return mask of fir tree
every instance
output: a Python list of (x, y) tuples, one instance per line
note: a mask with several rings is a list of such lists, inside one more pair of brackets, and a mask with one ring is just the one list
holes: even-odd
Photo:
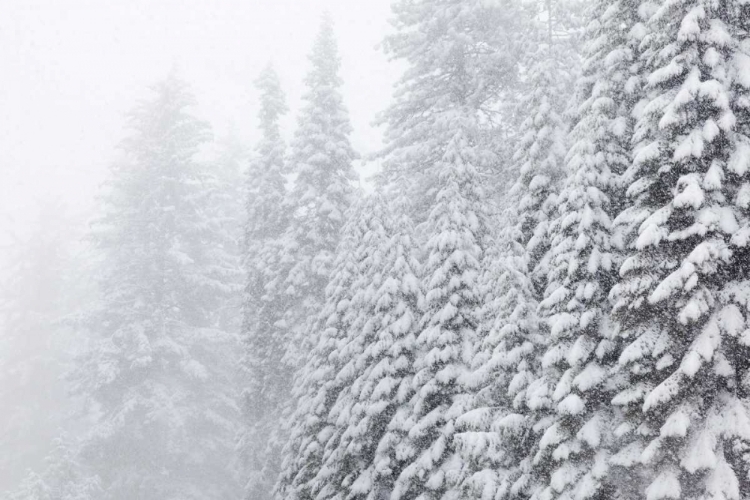
[(619, 226), (637, 228), (637, 234), (627, 240), (629, 254), (620, 269), (621, 280), (612, 291), (619, 338), (627, 344), (618, 361), (627, 383), (612, 401), (626, 414), (615, 433), (624, 443), (611, 462), (624, 469), (629, 481), (621, 487), (621, 495), (656, 500), (667, 498), (741, 498), (748, 467), (735, 451), (750, 439), (748, 414), (743, 399), (746, 393), (745, 292), (746, 224), (744, 186), (749, 164), (747, 128), (748, 98), (747, 6), (742, 2), (695, 2), (661, 2), (649, 21), (642, 59), (646, 76), (645, 101), (637, 110), (634, 163), (627, 172), (629, 207), (618, 219)]
[[(528, 495), (531, 489), (531, 459), (528, 455), (531, 433), (539, 434), (528, 415), (544, 404), (543, 388), (538, 385), (538, 358), (544, 345), (536, 312), (545, 281), (536, 277), (543, 275), (547, 247), (548, 222), (554, 208), (554, 183), (561, 176), (560, 169), (565, 149), (565, 124), (563, 116), (566, 78), (570, 78), (558, 57), (565, 52), (552, 37), (552, 29), (545, 29), (543, 37), (525, 9), (515, 13), (526, 32), (522, 39), (532, 46), (532, 53), (519, 63), (524, 67), (523, 90), (518, 107), (527, 115), (518, 134), (521, 138), (514, 161), (521, 174), (510, 196), (516, 203), (497, 224), (510, 224), (500, 232), (503, 244), (484, 255), (483, 277), (477, 290), (483, 304), (478, 313), (478, 331), (471, 368), (461, 379), (470, 395), (467, 411), (457, 422), (456, 445), (467, 466), (462, 484), (465, 494), (492, 498), (496, 495)], [(553, 18), (547, 7), (545, 28), (550, 28)], [(508, 50), (509, 44), (499, 50)]]
[(3, 496), (3, 500), (97, 500), (103, 493), (98, 476), (86, 476), (85, 469), (79, 462), (76, 446), (64, 436), (53, 439), (53, 448), (45, 460), (47, 464), (41, 473), (29, 471), (21, 483), (17, 488)]
[(480, 188), (476, 165), (478, 160), (465, 132), (458, 130), (437, 166), (441, 188), (427, 222), (429, 238), (425, 248), (424, 289), (424, 312), (419, 324), (413, 386), (415, 395), (410, 402), (408, 415), (402, 426), (407, 438), (402, 450), (407, 463), (397, 480), (392, 494), (392, 498), (440, 498), (460, 482), (460, 463), (454, 445), (455, 420), (467, 410), (468, 393), (461, 380), (467, 370), (476, 335), (480, 299), (477, 288), (480, 266), (488, 236), (484, 196)]
[(393, 102), (381, 119), (386, 125), (382, 181), (386, 184), (400, 178), (408, 180), (416, 224), (421, 224), (427, 218), (440, 187), (435, 165), (441, 162), (447, 146), (458, 128), (470, 131), (484, 175), (503, 170), (497, 159), (497, 140), (494, 135), (503, 119), (501, 100), (512, 94), (518, 70), (516, 27), (519, 9), (511, 2), (485, 2), (478, 0), (441, 0), (437, 1), (400, 1), (393, 4), (395, 33), (385, 38), (384, 47), (389, 58), (405, 61), (409, 66), (397, 84)]
[(619, 354), (608, 320), (610, 306), (607, 297), (617, 278), (617, 251), (612, 232), (612, 221), (622, 206), (622, 190), (617, 181), (629, 164), (633, 125), (631, 116), (634, 109), (638, 75), (633, 73), (638, 43), (637, 36), (644, 31), (637, 14), (637, 5), (618, 2), (602, 1), (595, 4), (588, 30), (583, 74), (579, 82), (578, 120), (571, 134), (573, 144), (567, 156), (568, 177), (558, 199), (559, 205), (552, 228), (545, 298), (540, 304), (541, 315), (549, 331), (548, 344), (542, 360), (542, 375), (552, 392), (552, 422), (541, 439), (534, 460), (542, 475), (545, 498), (607, 498), (613, 493), (608, 475), (609, 449), (612, 445), (614, 416), (610, 402), (619, 385), (608, 376)]
[(353, 417), (357, 376), (362, 368), (362, 356), (372, 341), (377, 322), (375, 297), (383, 282), (382, 266), (387, 237), (384, 223), (383, 202), (375, 194), (362, 202), (360, 219), (363, 232), (355, 251), (358, 267), (357, 276), (352, 286), (354, 293), (351, 323), (338, 345), (335, 357), (330, 358), (335, 368), (332, 379), (327, 385), (334, 388), (338, 394), (327, 415), (328, 428), (325, 432), (327, 437), (323, 451), (322, 466), (312, 483), (315, 496), (329, 498), (345, 498), (356, 476), (367, 465), (362, 460), (349, 445), (349, 425)]
[(351, 382), (350, 378), (353, 346), (348, 345), (358, 339), (367, 320), (370, 290), (375, 284), (371, 281), (372, 252), (382, 249), (382, 244), (372, 239), (383, 238), (382, 221), (371, 215), (368, 204), (360, 203), (350, 209), (336, 253), (335, 271), (327, 288), (325, 305), (318, 317), (311, 333), (318, 339), (304, 367), (295, 375), (296, 412), (292, 420), (290, 439), (285, 447), (284, 466), (277, 491), (279, 498), (314, 499), (338, 485), (316, 480), (323, 465), (325, 449), (335, 433), (335, 426), (329, 414), (344, 387)]
[(311, 372), (300, 369), (314, 362), (309, 353), (323, 341), (321, 329), (314, 324), (324, 307), (328, 286), (333, 271), (346, 215), (352, 203), (354, 192), (351, 182), (356, 176), (351, 163), (358, 157), (347, 138), (352, 130), (339, 88), (342, 83), (339, 74), (340, 61), (331, 19), (325, 16), (310, 56), (312, 67), (306, 79), (307, 88), (293, 143), (290, 161), (291, 171), (296, 174), (294, 185), (285, 202), (294, 215), (279, 243), (280, 271), (277, 279), (269, 285), (281, 292), (278, 300), (285, 313), (278, 324), (284, 329), (286, 341), (283, 363), (295, 368), (293, 398), (286, 407), (281, 442), (285, 442), (282, 469), (276, 488), (277, 494), (306, 495), (309, 477), (313, 477), (318, 458), (306, 466), (301, 477), (295, 463), (299, 440), (310, 437), (300, 430), (300, 418), (321, 418), (326, 416), (294, 417), (305, 413), (305, 402), (298, 400), (304, 393), (304, 375)]
[(547, 21), (542, 25), (531, 23), (528, 31), (524, 36), (528, 43), (527, 53), (522, 63), (525, 71), (524, 88), (518, 105), (526, 117), (521, 124), (518, 133), (520, 138), (513, 159), (518, 178), (510, 193), (516, 213), (509, 223), (517, 225), (514, 236), (526, 250), (529, 260), (529, 269), (535, 285), (538, 299), (543, 295), (546, 272), (542, 262), (549, 247), (549, 222), (556, 204), (555, 195), (564, 176), (564, 158), (567, 151), (566, 143), (567, 125), (565, 114), (571, 96), (569, 90), (575, 80), (575, 59), (570, 53), (569, 44), (562, 42), (561, 37), (570, 37), (565, 25), (561, 25), (558, 2), (534, 2), (542, 12), (531, 12)]
[(323, 466), (315, 479), (321, 486), (322, 496), (326, 498), (381, 498), (393, 489), (393, 483), (403, 466), (397, 454), (403, 435), (399, 433), (399, 418), (396, 414), (406, 408), (412, 395), (411, 383), (415, 349), (415, 329), (419, 314), (420, 289), (417, 279), (419, 269), (410, 221), (406, 215), (408, 206), (403, 198), (395, 200), (395, 219), (384, 211), (384, 200), (375, 195), (367, 206), (368, 232), (362, 240), (364, 260), (360, 275), (364, 283), (364, 299), (355, 328), (350, 329), (338, 359), (346, 360), (335, 379), (344, 386), (329, 414), (329, 420), (333, 429), (325, 450)]
[[(512, 408), (497, 424), (512, 437), (511, 444), (522, 438), (525, 449), (508, 463), (508, 478), (514, 478), (509, 490), (512, 495), (536, 497), (544, 488), (548, 471), (536, 455), (537, 444), (551, 423), (551, 399), (553, 388), (542, 370), (541, 362), (548, 340), (548, 333), (537, 312), (538, 304), (544, 297), (549, 269), (552, 224), (555, 220), (557, 193), (564, 175), (564, 159), (567, 148), (567, 112), (571, 97), (569, 90), (576, 78), (577, 56), (571, 49), (575, 27), (561, 2), (534, 2), (529, 31), (524, 35), (529, 47), (522, 64), (524, 68), (524, 91), (519, 100), (519, 107), (527, 113), (518, 133), (520, 139), (513, 160), (518, 172), (518, 179), (510, 193), (512, 200), (509, 221), (504, 237), (513, 241), (508, 253), (510, 286), (516, 303), (507, 328), (490, 326), (489, 331), (497, 331), (501, 342), (490, 341), (497, 357), (511, 363), (513, 372), (502, 377), (508, 377), (508, 390), (513, 396)], [(518, 271), (524, 277), (510, 277)]]
[(282, 361), (288, 340), (279, 324), (284, 314), (283, 292), (274, 287), (280, 278), (280, 263), (278, 257), (280, 238), (288, 227), (290, 214), (284, 203), (286, 194), (284, 173), (285, 169), (284, 155), (285, 147), (279, 130), (279, 119), (287, 110), (284, 96), (274, 69), (269, 64), (255, 82), (261, 94), (260, 121), (262, 138), (247, 173), (247, 219), (245, 228), (244, 267), (247, 274), (243, 306), (242, 336), (244, 347), (243, 368), (246, 386), (243, 392), (243, 406), (246, 429), (239, 443), (240, 451), (249, 477), (246, 486), (247, 500), (264, 500), (270, 495), (280, 467), (279, 458), (281, 446), (278, 426), (289, 395), (293, 367), (285, 366)]
[(220, 222), (214, 219), (213, 176), (193, 158), (208, 136), (207, 126), (188, 113), (193, 100), (185, 85), (173, 74), (153, 88), (154, 98), (141, 102), (130, 115), (130, 136), (122, 143), (124, 160), (114, 166), (103, 203), (104, 215), (95, 225), (92, 237), (102, 255), (98, 281), (101, 299), (88, 314), (85, 323), (91, 337), (88, 351), (80, 357), (71, 376), (75, 392), (87, 400), (94, 420), (83, 439), (78, 459), (90, 473), (100, 477), (104, 499), (223, 498), (237, 494), (230, 459), (236, 425), (231, 359), (235, 338), (217, 327), (221, 303), (234, 289), (225, 282), (237, 265), (224, 250)]
[(490, 499), (523, 495), (528, 477), (522, 474), (522, 465), (528, 454), (528, 444), (531, 431), (528, 416), (526, 389), (534, 373), (534, 357), (543, 341), (533, 293), (533, 285), (528, 275), (524, 249), (510, 237), (489, 248), (483, 263), (479, 291), (482, 302), (479, 312), (479, 323), (475, 351), (470, 368), (463, 380), (471, 395), (470, 409), (457, 420), (456, 445), (467, 470), (461, 486), (464, 496), (471, 498)]
[(209, 159), (210, 179), (204, 187), (208, 192), (210, 216), (214, 223), (214, 232), (219, 253), (215, 261), (230, 263), (230, 267), (225, 267), (223, 280), (227, 286), (227, 299), (217, 312), (216, 324), (227, 331), (237, 334), (241, 331), (242, 290), (245, 279), (242, 266), (243, 258), (243, 240), (247, 191), (244, 181), (249, 152), (234, 130), (230, 129), (226, 135), (217, 141), (218, 151), (215, 158)]
[(352, 130), (339, 88), (342, 82), (339, 76), (340, 61), (331, 19), (325, 16), (310, 56), (312, 67), (305, 81), (307, 88), (292, 147), (290, 162), (291, 172), (298, 174), (286, 201), (294, 215), (282, 240), (281, 257), (282, 271), (276, 286), (286, 294), (286, 312), (283, 323), (289, 334), (285, 359), (292, 367), (304, 364), (304, 351), (318, 340), (304, 338), (310, 326), (309, 318), (315, 318), (325, 301), (325, 290), (334, 265), (335, 255), (346, 213), (352, 201), (353, 189), (350, 182), (357, 178), (351, 164), (358, 156), (350, 144), (348, 137)]
[(513, 24), (519, 11), (513, 4), (446, 0), (435, 2), (399, 2), (394, 5), (396, 33), (385, 40), (386, 51), (394, 58), (404, 59), (409, 65), (397, 87), (395, 101), (385, 115), (387, 130), (383, 181), (410, 186), (415, 216), (426, 241), (423, 250), (425, 268), (422, 276), (425, 309), (417, 327), (413, 390), (415, 395), (406, 407), (399, 411), (389, 427), (390, 436), (405, 436), (395, 450), (400, 471), (390, 498), (439, 498), (445, 494), (456, 494), (463, 472), (454, 439), (456, 419), (470, 408), (472, 388), (465, 383), (470, 353), (475, 345), (480, 311), (479, 278), (481, 263), (489, 242), (487, 199), (479, 185), (499, 165), (494, 141), (490, 139), (499, 99), (511, 90), (519, 63), (515, 56)]

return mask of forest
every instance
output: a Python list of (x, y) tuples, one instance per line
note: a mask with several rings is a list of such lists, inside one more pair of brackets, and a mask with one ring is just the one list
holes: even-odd
[[(35, 231), (6, 245), (0, 290), (0, 497), (4, 500), (738, 500), (750, 497), (750, 0), (394, 0), (380, 48), (401, 74), (375, 121), (384, 145), (364, 156), (353, 146), (334, 17), (309, 19), (319, 28), (304, 69), (304, 92), (289, 142), (283, 130), (289, 107), (281, 78), (271, 63), (250, 82), (258, 98), (259, 141), (225, 141), (213, 156), (203, 152), (213, 138), (210, 124), (195, 113), (196, 94), (177, 68), (151, 86), (125, 117), (125, 132), (96, 199), (96, 211), (79, 235), (63, 229), (64, 209), (51, 201), (40, 208)], [(365, 183), (354, 165), (363, 160), (378, 166)]]

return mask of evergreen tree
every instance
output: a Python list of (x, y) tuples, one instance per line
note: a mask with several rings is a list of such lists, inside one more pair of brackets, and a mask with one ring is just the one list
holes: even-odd
[(47, 466), (40, 474), (30, 471), (17, 488), (3, 496), (3, 500), (95, 500), (103, 494), (98, 477), (91, 477), (82, 472), (86, 469), (79, 463), (75, 445), (62, 436), (53, 440), (53, 447), (50, 453), (46, 458)]
[(322, 341), (322, 329), (315, 323), (324, 308), (330, 279), (334, 269), (343, 226), (354, 196), (351, 182), (356, 176), (351, 164), (357, 157), (348, 140), (351, 128), (339, 88), (342, 83), (338, 74), (340, 62), (331, 19), (325, 16), (310, 56), (312, 67), (306, 79), (307, 88), (292, 147), (291, 171), (296, 174), (293, 188), (285, 201), (293, 215), (279, 245), (280, 271), (270, 286), (281, 292), (277, 303), (285, 312), (279, 324), (284, 330), (286, 342), (282, 362), (295, 369), (292, 399), (285, 407), (284, 427), (280, 431), (280, 442), (285, 442), (281, 473), (275, 489), (278, 495), (296, 495), (305, 499), (310, 477), (315, 474), (316, 459), (305, 466), (299, 479), (299, 441), (310, 438), (300, 428), (299, 418), (325, 418), (323, 409), (317, 409), (318, 416), (303, 417), (307, 403), (300, 401), (307, 383), (303, 378), (311, 372), (305, 368), (316, 361), (310, 354)]
[(279, 281), (280, 263), (278, 257), (280, 238), (288, 227), (290, 214), (284, 203), (286, 194), (284, 173), (285, 169), (284, 155), (285, 147), (279, 130), (279, 119), (287, 110), (284, 96), (275, 70), (269, 64), (255, 82), (261, 95), (260, 118), (262, 138), (247, 174), (247, 219), (245, 228), (244, 267), (247, 274), (243, 306), (242, 336), (244, 347), (242, 364), (246, 384), (242, 398), (246, 429), (241, 438), (239, 445), (244, 467), (247, 472), (246, 495), (247, 500), (263, 500), (270, 495), (280, 467), (279, 456), (283, 443), (279, 442), (278, 426), (289, 394), (293, 367), (285, 366), (282, 361), (288, 340), (279, 324), (284, 314), (284, 301), (282, 292), (273, 286)]
[(364, 288), (364, 302), (340, 352), (339, 360), (346, 361), (335, 378), (343, 387), (329, 414), (332, 431), (325, 450), (323, 465), (315, 480), (319, 484), (324, 498), (381, 498), (393, 489), (393, 483), (402, 468), (398, 452), (403, 436), (399, 431), (397, 412), (402, 413), (412, 395), (411, 385), (415, 348), (415, 329), (419, 314), (420, 289), (417, 279), (419, 268), (412, 236), (413, 228), (407, 216), (407, 204), (403, 198), (395, 200), (395, 218), (384, 211), (384, 200), (375, 195), (367, 206), (368, 230), (361, 243), (364, 259), (360, 275)]
[(84, 320), (91, 337), (88, 351), (80, 357), (71, 376), (75, 392), (87, 399), (93, 420), (82, 441), (78, 460), (90, 474), (100, 477), (104, 499), (226, 498), (238, 494), (230, 460), (236, 428), (236, 412), (231, 375), (235, 337), (217, 328), (221, 304), (235, 288), (227, 285), (226, 278), (236, 272), (236, 263), (223, 247), (224, 241), (214, 210), (214, 176), (193, 158), (208, 136), (207, 126), (188, 113), (193, 100), (185, 85), (173, 74), (153, 88), (154, 98), (141, 102), (130, 115), (130, 136), (122, 143), (124, 160), (114, 166), (103, 205), (104, 215), (96, 222), (92, 238), (101, 253), (101, 267), (97, 278), (101, 298)]
[(638, 19), (637, 4), (601, 1), (595, 4), (588, 30), (583, 74), (579, 82), (578, 120), (571, 134), (573, 144), (567, 156), (568, 176), (558, 198), (558, 207), (550, 236), (549, 268), (544, 300), (540, 304), (540, 311), (549, 333), (547, 347), (542, 359), (542, 377), (551, 391), (551, 424), (540, 441), (534, 460), (542, 478), (545, 498), (609, 498), (613, 493), (608, 475), (609, 453), (613, 438), (611, 399), (619, 385), (609, 375), (619, 353), (608, 320), (610, 306), (607, 297), (617, 278), (617, 252), (612, 233), (612, 221), (622, 207), (622, 190), (617, 182), (630, 163), (630, 146), (638, 75), (633, 73), (639, 36), (644, 30)]
[[(372, 341), (377, 322), (375, 296), (383, 281), (382, 265), (387, 237), (384, 223), (383, 202), (376, 194), (362, 202), (361, 213), (361, 224), (364, 231), (355, 251), (358, 267), (356, 279), (352, 286), (354, 293), (351, 325), (338, 345), (335, 357), (333, 379), (328, 385), (336, 388), (337, 395), (328, 413), (325, 445), (323, 449), (322, 467), (312, 482), (313, 490), (317, 497), (334, 498), (345, 498), (352, 483), (365, 464), (359, 456), (351, 456), (347, 451), (355, 451), (348, 447), (349, 436), (347, 430), (353, 416), (353, 391), (358, 389), (356, 378), (362, 368), (362, 355)], [(326, 389), (326, 393), (332, 393), (331, 389)]]
[(366, 322), (371, 288), (378, 285), (372, 281), (373, 253), (382, 250), (382, 243), (376, 240), (384, 238), (382, 223), (376, 213), (373, 217), (369, 204), (361, 202), (350, 209), (342, 234), (342, 239), (336, 252), (335, 270), (327, 287), (325, 305), (318, 317), (311, 333), (319, 340), (312, 350), (305, 365), (295, 376), (296, 411), (293, 417), (289, 443), (285, 447), (284, 466), (277, 491), (279, 498), (310, 499), (320, 496), (328, 498), (322, 491), (327, 492), (338, 485), (315, 480), (323, 465), (325, 449), (336, 430), (330, 417), (330, 413), (339, 395), (346, 385), (351, 383), (353, 344), (359, 339)]
[(525, 117), (517, 134), (520, 138), (513, 159), (518, 178), (510, 193), (516, 213), (509, 222), (517, 226), (514, 236), (526, 250), (529, 260), (529, 271), (534, 282), (537, 298), (541, 298), (547, 271), (542, 262), (549, 247), (549, 223), (556, 205), (555, 195), (564, 176), (564, 160), (567, 149), (566, 145), (567, 123), (565, 115), (571, 97), (570, 90), (575, 80), (577, 63), (575, 54), (571, 54), (570, 29), (564, 22), (563, 10), (557, 1), (533, 2), (533, 19), (544, 19), (544, 23), (530, 21), (528, 31), (523, 35), (529, 46), (522, 62), (525, 74), (523, 82), (524, 89), (519, 100), (519, 108), (523, 110)]
[(476, 152), (485, 176), (503, 169), (497, 159), (498, 141), (494, 136), (503, 118), (501, 99), (506, 98), (513, 92), (518, 70), (517, 27), (519, 8), (512, 2), (485, 2), (478, 0), (441, 0), (437, 1), (400, 1), (393, 4), (395, 33), (385, 38), (384, 47), (389, 58), (404, 61), (409, 65), (396, 85), (393, 102), (381, 119), (386, 125), (382, 180), (386, 184), (402, 177), (409, 183), (416, 224), (423, 223), (431, 210), (440, 187), (435, 165), (441, 162), (447, 146), (454, 138), (455, 130), (466, 129), (476, 143)]
[(475, 165), (479, 163), (466, 133), (459, 129), (446, 149), (443, 159), (437, 165), (441, 187), (427, 223), (429, 238), (425, 248), (425, 265), (423, 280), (425, 293), (424, 312), (419, 324), (413, 386), (415, 395), (410, 402), (408, 415), (403, 423), (406, 441), (401, 450), (407, 463), (397, 480), (392, 494), (393, 498), (440, 498), (460, 481), (460, 466), (453, 439), (456, 419), (467, 410), (467, 388), (460, 382), (467, 369), (476, 335), (480, 297), (477, 288), (480, 266), (488, 236), (484, 197), (479, 185), (479, 177)]
[(325, 16), (310, 56), (312, 67), (305, 81), (307, 88), (292, 147), (291, 171), (297, 175), (287, 202), (294, 216), (282, 240), (280, 282), (273, 284), (285, 293), (286, 312), (283, 322), (289, 336), (284, 360), (292, 366), (299, 366), (305, 362), (305, 351), (317, 342), (317, 338), (305, 338), (311, 324), (308, 318), (315, 319), (325, 300), (325, 290), (334, 266), (335, 254), (346, 213), (353, 199), (352, 181), (357, 178), (351, 164), (358, 156), (350, 144), (348, 137), (351, 131), (348, 115), (339, 89), (342, 83), (339, 75), (340, 61), (331, 19)]
[(624, 442), (612, 461), (628, 475), (619, 495), (657, 500), (665, 498), (742, 498), (748, 469), (739, 452), (750, 437), (746, 403), (747, 346), (745, 342), (747, 229), (745, 185), (749, 163), (747, 125), (750, 58), (747, 43), (748, 6), (743, 2), (662, 2), (649, 21), (642, 60), (646, 77), (645, 103), (637, 109), (634, 161), (627, 173), (629, 208), (617, 219), (620, 226), (637, 228), (637, 233), (627, 240), (627, 257), (620, 269), (621, 280), (612, 291), (619, 338), (627, 344), (618, 360), (627, 383), (612, 401), (626, 414), (615, 433)]
[(217, 141), (218, 152), (215, 159), (210, 160), (211, 180), (204, 187), (209, 193), (211, 216), (215, 223), (215, 237), (218, 241), (218, 249), (223, 255), (217, 257), (218, 262), (227, 261), (231, 263), (231, 267), (226, 269), (225, 284), (233, 290), (227, 290), (227, 299), (218, 311), (217, 324), (223, 329), (235, 334), (240, 333), (242, 301), (242, 290), (245, 279), (242, 267), (243, 257), (243, 240), (247, 191), (244, 179), (249, 152), (234, 130), (230, 129), (226, 135)]
[(535, 313), (536, 303), (533, 297), (533, 285), (528, 275), (524, 249), (510, 237), (489, 248), (483, 263), (479, 292), (482, 298), (475, 352), (470, 368), (463, 381), (469, 389), (472, 399), (468, 411), (457, 420), (456, 444), (466, 468), (461, 488), (467, 498), (491, 499), (523, 495), (528, 477), (524, 475), (522, 465), (527, 457), (531, 429), (529, 424), (526, 391), (533, 374), (534, 357), (543, 341), (538, 318)]
[(557, 203), (557, 194), (564, 172), (563, 166), (566, 150), (567, 122), (566, 112), (571, 101), (569, 91), (576, 76), (577, 56), (573, 50), (575, 24), (559, 1), (532, 2), (527, 32), (523, 35), (528, 47), (522, 63), (524, 89), (519, 100), (519, 107), (526, 114), (518, 133), (520, 139), (513, 159), (519, 177), (510, 192), (511, 202), (508, 227), (501, 234), (512, 243), (503, 253), (506, 267), (501, 285), (512, 298), (512, 312), (487, 317), (485, 355), (490, 364), (479, 368), (479, 374), (485, 377), (493, 373), (507, 384), (507, 396), (503, 398), (502, 389), (494, 412), (500, 417), (494, 425), (507, 440), (504, 468), (499, 484), (493, 477), (489, 483), (494, 488), (507, 489), (512, 496), (533, 497), (542, 491), (548, 471), (535, 456), (536, 446), (550, 422), (552, 388), (548, 379), (542, 374), (541, 360), (549, 337), (537, 312), (539, 302), (544, 298), (549, 268), (550, 237)]
[(397, 86), (394, 103), (385, 114), (387, 130), (383, 181), (410, 186), (416, 222), (421, 223), (426, 242), (423, 249), (425, 267), (422, 277), (425, 296), (424, 311), (417, 328), (413, 389), (415, 395), (388, 427), (392, 435), (404, 435), (395, 455), (400, 472), (390, 498), (435, 498), (455, 494), (464, 473), (454, 438), (456, 419), (470, 408), (472, 389), (465, 383), (472, 350), (477, 340), (480, 299), (478, 278), (489, 241), (487, 200), (479, 185), (498, 166), (495, 142), (490, 139), (499, 99), (511, 90), (519, 64), (514, 51), (514, 25), (519, 12), (514, 3), (446, 0), (434, 2), (399, 2), (394, 5), (396, 33), (386, 39), (385, 48), (392, 57), (406, 60), (409, 66)]
[(516, 135), (520, 138), (513, 160), (519, 178), (510, 193), (508, 205), (497, 221), (500, 245), (489, 250), (485, 258), (480, 290), (482, 297), (476, 351), (471, 370), (463, 379), (473, 396), (469, 409), (458, 421), (457, 445), (467, 468), (462, 487), (465, 495), (492, 498), (507, 496), (529, 497), (538, 489), (531, 444), (539, 437), (547, 422), (543, 415), (548, 406), (547, 387), (540, 375), (540, 359), (547, 341), (537, 311), (546, 283), (550, 222), (555, 213), (556, 185), (562, 177), (562, 166), (565, 150), (567, 89), (574, 75), (575, 54), (571, 54), (573, 17), (557, 4), (550, 1), (529, 3), (518, 14), (525, 54), (520, 63), (523, 70), (517, 110), (525, 116)]

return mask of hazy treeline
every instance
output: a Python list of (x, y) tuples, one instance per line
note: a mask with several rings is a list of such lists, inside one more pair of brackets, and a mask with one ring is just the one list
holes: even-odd
[(13, 244), (3, 289), (0, 376), (0, 430), (0, 477), (9, 499), (434, 499), (533, 500), (615, 498), (740, 500), (750, 491), (749, 318), (747, 249), (750, 221), (750, 2), (598, 0), (396, 0), (383, 51), (406, 67), (379, 119), (386, 146), (370, 160), (381, 166), (370, 190), (359, 188), (348, 111), (341, 95), (340, 60), (332, 21), (326, 16), (310, 53), (306, 90), (291, 144), (285, 144), (280, 123), (288, 110), (282, 84), (270, 64), (258, 77), (260, 142), (250, 145), (230, 141), (210, 160), (200, 154), (211, 141), (210, 127), (193, 114), (194, 99), (187, 84), (172, 72), (127, 116), (128, 130), (85, 235), (68, 234), (55, 203), (44, 205), (36, 232)]

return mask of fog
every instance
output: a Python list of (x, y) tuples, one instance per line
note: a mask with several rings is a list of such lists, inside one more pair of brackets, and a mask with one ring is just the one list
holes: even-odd
[(749, 0), (0, 0), (0, 500), (510, 500), (748, 498), (750, 491), (750, 6)]
[[(67, 316), (82, 311), (93, 298), (85, 279), (93, 269), (85, 234), (98, 209), (97, 198), (111, 164), (118, 159), (118, 145), (125, 135), (126, 114), (151, 86), (174, 71), (191, 86), (197, 101), (195, 114), (211, 123), (214, 139), (202, 149), (201, 157), (209, 159), (220, 155), (221, 145), (230, 139), (250, 150), (258, 140), (258, 94), (252, 83), (270, 60), (277, 70), (291, 110), (282, 120), (282, 135), (291, 139), (309, 65), (308, 55), (324, 12), (330, 13), (339, 43), (344, 96), (353, 124), (352, 143), (363, 156), (380, 146), (380, 133), (371, 123), (387, 102), (396, 70), (377, 46), (387, 28), (389, 2), (338, 0), (215, 0), (138, 0), (126, 2), (103, 2), (91, 0), (5, 0), (0, 7), (0, 172), (0, 276), (5, 307), (0, 355), (4, 367), (0, 381), (0, 492), (16, 488), (28, 469), (40, 472), (58, 434), (76, 431), (70, 424), (75, 407), (61, 378), (68, 369), (77, 343), (85, 343), (85, 338), (64, 324)], [(360, 160), (355, 165), (364, 182), (376, 167)]]
[(315, 0), (299, 2), (291, 0), (216, 0), (104, 2), (79, 0), (51, 1), (4, 0), (0, 22), (1, 107), (0, 136), (3, 171), (9, 173), (0, 188), (4, 229), (15, 223), (24, 225), (37, 198), (58, 198), (75, 211), (89, 208), (91, 197), (104, 176), (123, 134), (124, 115), (150, 86), (174, 68), (191, 84), (198, 100), (199, 114), (210, 121), (217, 138), (232, 132), (251, 145), (257, 138), (257, 97), (251, 83), (270, 60), (275, 64), (292, 110), (285, 118), (284, 133), (290, 137), (308, 63), (307, 58), (322, 13), (328, 11), (335, 22), (342, 60), (343, 91), (354, 128), (352, 142), (360, 152), (376, 150), (381, 135), (370, 124), (390, 97), (390, 85), (397, 72), (377, 47), (387, 27), (390, 2)]

